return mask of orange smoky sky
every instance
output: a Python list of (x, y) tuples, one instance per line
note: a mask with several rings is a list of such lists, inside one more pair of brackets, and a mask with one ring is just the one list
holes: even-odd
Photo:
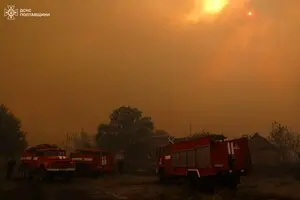
[[(272, 121), (276, 120), (296, 130), (300, 130), (299, 115), (300, 33), (300, 1), (292, 0), (253, 0), (237, 4), (237, 0), (233, 0), (219, 12), (212, 15), (202, 12), (200, 0), (88, 0), (57, 0), (47, 1), (25, 0), (5, 0), (1, 2), (3, 9), (8, 4), (12, 4), (19, 8), (29, 8), (36, 12), (48, 12), (52, 16), (43, 18), (17, 17), (13, 22), (3, 18), (0, 22), (0, 103), (6, 104), (22, 121), (23, 127), (28, 133), (30, 143), (49, 142), (61, 142), (66, 132), (78, 131), (82, 128), (94, 134), (99, 123), (108, 121), (108, 116), (113, 109), (122, 105), (131, 105), (140, 109), (147, 115), (152, 116), (157, 128), (166, 130), (173, 135), (180, 136), (188, 134), (191, 123), (193, 132), (202, 129), (215, 132), (222, 132), (231, 137), (256, 131), (267, 133), (271, 126)], [(194, 13), (194, 21), (190, 22), (186, 17), (194, 10), (199, 10), (199, 16)]]

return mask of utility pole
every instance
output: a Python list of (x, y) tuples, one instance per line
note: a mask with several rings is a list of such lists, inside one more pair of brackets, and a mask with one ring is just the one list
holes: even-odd
[(190, 136), (192, 136), (192, 124), (190, 124), (189, 127)]

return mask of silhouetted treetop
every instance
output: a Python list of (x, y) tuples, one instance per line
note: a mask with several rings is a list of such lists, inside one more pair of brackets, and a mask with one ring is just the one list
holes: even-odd
[(117, 150), (120, 149), (128, 149), (141, 145), (148, 146), (147, 142), (153, 134), (154, 125), (151, 117), (143, 116), (143, 112), (136, 108), (128, 106), (122, 106), (112, 111), (110, 115), (110, 120), (108, 124), (100, 124), (98, 127), (98, 132), (96, 136), (97, 141), (99, 146), (113, 149)]
[(299, 152), (300, 144), (300, 134), (296, 132), (292, 131), (286, 126), (283, 125), (278, 122), (274, 121), (272, 124), (272, 128), (270, 133), (268, 137), (269, 140), (274, 143), (279, 147), (282, 148), (286, 148), (294, 150), (298, 152)]
[(25, 149), (27, 145), (26, 135), (24, 131), (21, 130), (21, 122), (5, 105), (1, 104), (0, 107), (0, 154), (10, 156), (16, 155), (19, 152)]

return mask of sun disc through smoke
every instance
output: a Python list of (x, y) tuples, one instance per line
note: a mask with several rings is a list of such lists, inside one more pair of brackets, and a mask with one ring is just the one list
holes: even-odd
[(229, 0), (194, 0), (194, 6), (191, 12), (187, 15), (186, 19), (189, 21), (197, 22), (201, 20), (206, 20), (217, 15), (218, 14), (227, 6)]
[(215, 14), (221, 12), (226, 5), (228, 4), (228, 0), (204, 0), (203, 4), (203, 8), (204, 12), (208, 13), (209, 14)]

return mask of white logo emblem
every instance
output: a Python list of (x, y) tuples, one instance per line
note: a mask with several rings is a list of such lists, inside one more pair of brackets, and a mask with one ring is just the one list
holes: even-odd
[(50, 15), (50, 13), (38, 12), (33, 12), (32, 9), (28, 8), (22, 8), (16, 9), (15, 5), (7, 5), (5, 9), (4, 10), (4, 17), (6, 17), (8, 21), (9, 20), (15, 20), (15, 17), (39, 17), (37, 18), (44, 17), (49, 17)]
[(17, 8), (16, 10), (14, 5), (7, 5), (7, 8), (4, 9), (4, 17), (7, 17), (8, 20), (15, 20), (15, 16), (18, 16), (18, 10)]

